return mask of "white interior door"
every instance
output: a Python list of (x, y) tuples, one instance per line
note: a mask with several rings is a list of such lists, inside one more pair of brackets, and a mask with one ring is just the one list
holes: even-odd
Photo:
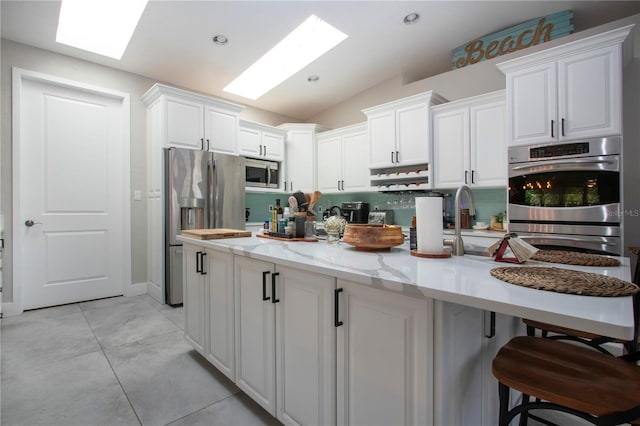
[(19, 90), (13, 112), (19, 115), (14, 142), (16, 152), (14, 167), (14, 235), (16, 239), (15, 269), (18, 273), (15, 287), (21, 292), (23, 310), (123, 294), (128, 259), (124, 224), (128, 224), (128, 142), (128, 99), (39, 79), (26, 78), (16, 73), (14, 88)]

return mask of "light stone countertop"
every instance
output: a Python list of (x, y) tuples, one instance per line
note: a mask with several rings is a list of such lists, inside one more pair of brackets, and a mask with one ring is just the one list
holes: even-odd
[[(428, 259), (411, 256), (407, 242), (386, 252), (362, 252), (343, 242), (329, 244), (324, 241), (314, 242), (288, 242), (255, 237), (208, 240), (201, 240), (178, 236), (179, 241), (231, 253), (347, 280), (415, 297), (436, 299), (519, 317), (552, 323), (603, 335), (630, 340), (634, 331), (632, 297), (599, 297), (571, 295), (532, 289), (506, 283), (490, 276), (489, 271), (494, 267), (518, 265), (494, 262), (491, 258), (467, 255), (445, 259)], [(527, 261), (525, 266), (549, 266), (598, 273), (630, 281), (629, 258), (620, 258), (623, 266), (604, 268), (553, 264), (535, 261)]]

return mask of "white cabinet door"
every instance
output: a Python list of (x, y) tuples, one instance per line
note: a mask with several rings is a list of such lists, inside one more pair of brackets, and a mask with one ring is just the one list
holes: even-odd
[(418, 299), (361, 285), (338, 279), (338, 288), (344, 290), (339, 296), (339, 319), (344, 323), (337, 328), (337, 425), (418, 425), (433, 424), (431, 382), (432, 348), (429, 344), (431, 337), (432, 304), (430, 300)]
[(282, 161), (284, 158), (284, 135), (277, 133), (272, 133), (268, 131), (262, 131), (262, 141), (264, 153), (264, 157), (270, 160), (277, 161)]
[(468, 184), (469, 144), (469, 108), (433, 112), (433, 139), (434, 149), (433, 184), (435, 188), (457, 188), (463, 184)]
[(396, 126), (395, 111), (388, 111), (390, 112), (369, 117), (368, 121), (369, 129), (370, 155), (369, 167), (373, 168), (379, 168), (395, 166), (396, 136)]
[(185, 321), (185, 339), (200, 353), (205, 357), (206, 337), (206, 291), (207, 283), (206, 266), (202, 258), (206, 258), (204, 249), (184, 243), (183, 248), (184, 263), (183, 274), (183, 282)]
[(239, 123), (238, 116), (219, 109), (209, 105), (205, 105), (205, 119), (204, 135), (206, 142), (206, 149), (213, 151), (231, 154), (236, 154), (237, 150), (237, 131)]
[(495, 102), (470, 108), (470, 173), (469, 180), (472, 185), (479, 187), (503, 187), (508, 184), (506, 126), (506, 107), (504, 102)]
[(207, 263), (205, 267), (208, 278), (208, 291), (207, 302), (208, 318), (207, 322), (208, 338), (206, 357), (210, 362), (231, 380), (235, 380), (234, 339), (234, 306), (233, 255), (212, 250), (206, 250), (206, 257)]
[(483, 373), (482, 354), (484, 337), (483, 332), (483, 314), (482, 310), (439, 301), (435, 301), (435, 308), (436, 327), (434, 333), (434, 393), (435, 415), (434, 424), (445, 425), (475, 426), (481, 424), (482, 406), (482, 383)]
[(306, 272), (296, 269), (278, 266), (277, 271), (276, 302), (277, 418), (285, 424), (292, 425), (328, 425), (335, 423), (335, 330), (333, 313), (335, 278)]
[(558, 61), (559, 117), (559, 139), (571, 139), (615, 135), (621, 134), (622, 83), (621, 60), (621, 49), (619, 45), (599, 49), (571, 56)]
[(240, 127), (239, 130), (238, 147), (238, 151), (239, 155), (251, 157), (261, 157), (263, 150), (261, 144), (261, 134), (260, 130), (244, 127)]
[(167, 147), (180, 147), (194, 149), (202, 149), (203, 145), (203, 131), (204, 125), (203, 121), (204, 113), (204, 108), (202, 103), (193, 102), (185, 99), (167, 97)]
[(342, 138), (338, 136), (327, 139), (318, 139), (318, 190), (324, 193), (334, 193), (341, 190), (340, 184), (342, 179), (342, 162), (343, 158), (342, 151)]
[(557, 90), (556, 67), (555, 61), (541, 65), (517, 71), (508, 73), (506, 77), (507, 93), (508, 128), (509, 146), (549, 142), (557, 139)]
[(370, 191), (370, 174), (368, 166), (368, 157), (369, 145), (366, 131), (343, 136), (342, 143), (342, 154), (343, 158), (342, 165), (342, 177), (343, 183), (341, 188), (346, 191)]
[(298, 190), (305, 192), (311, 192), (316, 189), (315, 179), (316, 171), (316, 154), (317, 150), (314, 144), (314, 134), (310, 131), (297, 131), (293, 130), (288, 132), (286, 147), (286, 178), (285, 191), (294, 192)]
[(424, 103), (397, 109), (396, 114), (397, 131), (396, 154), (396, 164), (402, 166), (418, 164), (424, 164), (429, 162), (429, 109), (427, 105)]
[(276, 416), (275, 347), (275, 306), (272, 302), (271, 281), (271, 275), (274, 271), (274, 264), (239, 256), (234, 257), (235, 304), (235, 315), (236, 385), (273, 416)]

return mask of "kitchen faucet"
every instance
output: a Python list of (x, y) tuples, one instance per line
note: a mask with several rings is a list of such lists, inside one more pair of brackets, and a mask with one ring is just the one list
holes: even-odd
[(469, 186), (467, 185), (461, 185), (456, 192), (454, 204), (455, 206), (455, 231), (453, 239), (444, 239), (444, 245), (450, 245), (452, 248), (452, 254), (455, 256), (460, 256), (464, 255), (464, 246), (461, 234), (461, 196), (463, 192), (467, 193), (469, 213), (470, 217), (475, 215), (475, 205), (473, 195)]

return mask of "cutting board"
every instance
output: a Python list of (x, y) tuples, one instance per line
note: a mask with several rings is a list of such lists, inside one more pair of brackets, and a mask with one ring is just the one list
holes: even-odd
[(234, 238), (245, 237), (249, 237), (252, 235), (250, 231), (239, 230), (223, 228), (218, 228), (214, 229), (202, 229), (182, 230), (181, 233), (184, 236), (203, 240), (214, 239)]

